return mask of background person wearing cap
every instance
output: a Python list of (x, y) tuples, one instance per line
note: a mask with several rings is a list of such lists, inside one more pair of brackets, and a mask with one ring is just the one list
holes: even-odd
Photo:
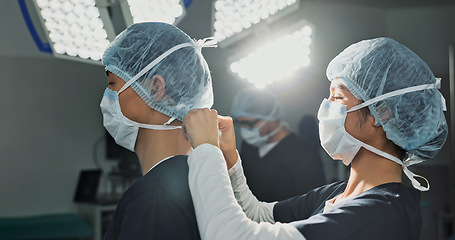
[(212, 82), (209, 69), (201, 53), (201, 48), (207, 46), (214, 42), (200, 41), (196, 42), (179, 29), (169, 24), (154, 22), (133, 24), (117, 36), (104, 52), (103, 60), (109, 83), (100, 105), (103, 115), (104, 126), (118, 144), (136, 153), (139, 159), (143, 174), (124, 194), (119, 202), (103, 239), (200, 239), (192, 201), (188, 186), (188, 174), (187, 155), (193, 150), (183, 136), (181, 126), (183, 118), (190, 109), (213, 106)]
[[(233, 125), (224, 118), (218, 118), (215, 111), (207, 109), (194, 109), (186, 115), (183, 124), (187, 136), (194, 148), (188, 159), (190, 188), (201, 234), (203, 239), (338, 239), (419, 239), (421, 227), (420, 202), (420, 191), (429, 190), (428, 180), (409, 171), (408, 166), (433, 158), (440, 150), (447, 139), (448, 129), (444, 115), (445, 101), (438, 89), (441, 81), (435, 77), (425, 62), (405, 46), (389, 38), (378, 38), (359, 42), (348, 47), (331, 61), (327, 69), (327, 76), (330, 82), (330, 97), (322, 102), (318, 114), (321, 143), (324, 148), (334, 159), (341, 160), (351, 168), (349, 179), (343, 182), (333, 183), (313, 190), (303, 195), (273, 203), (259, 202), (250, 192), (235, 152), (235, 145), (232, 141)], [(411, 181), (412, 187), (402, 183), (402, 172)], [(423, 179), (428, 183), (423, 185), (417, 181), (416, 176)], [(217, 140), (219, 124), (223, 133)]]
[(262, 201), (272, 201), (283, 200), (306, 192), (325, 183), (325, 179), (322, 162), (317, 154), (295, 134), (289, 131), (281, 120), (284, 111), (281, 104), (272, 93), (264, 89), (248, 88), (238, 92), (234, 98), (231, 112), (234, 120), (240, 128), (240, 132), (243, 139), (240, 150), (240, 156), (242, 160), (242, 164), (248, 185), (255, 196)]

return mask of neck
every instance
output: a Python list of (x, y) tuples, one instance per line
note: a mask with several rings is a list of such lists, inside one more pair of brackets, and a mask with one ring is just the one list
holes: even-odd
[(140, 162), (142, 170), (143, 176), (154, 166), (159, 162), (164, 159), (168, 157), (179, 155), (187, 155), (191, 152), (192, 148), (188, 141), (186, 141), (184, 137), (181, 129), (169, 130), (152, 130), (140, 128), (139, 131), (136, 143), (135, 150)]
[(378, 155), (363, 148), (361, 148), (351, 163), (351, 171), (347, 186), (345, 191), (337, 200), (357, 195), (372, 188), (382, 184), (394, 182), (401, 182), (402, 166), (388, 159)]

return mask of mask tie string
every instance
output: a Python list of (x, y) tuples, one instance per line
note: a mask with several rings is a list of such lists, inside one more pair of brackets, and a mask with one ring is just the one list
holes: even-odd
[[(435, 83), (433, 84), (428, 84), (415, 86), (397, 90), (390, 92), (384, 94), (366, 101), (349, 109), (347, 112), (351, 112), (362, 108), (377, 102), (384, 100), (384, 99), (400, 95), (407, 93), (423, 90), (428, 89), (440, 89), (441, 85), (441, 78), (435, 78)], [(437, 91), (440, 93), (443, 107), (443, 110), (445, 111), (447, 110), (446, 106), (446, 102), (441, 92)]]
[(207, 47), (211, 47), (216, 48), (218, 43), (215, 39), (215, 37), (210, 37), (206, 38), (197, 40), (192, 40), (194, 41), (196, 46), (196, 50), (199, 52), (201, 52), (202, 48)]
[(145, 67), (137, 74), (126, 83), (124, 85), (118, 92), (118, 94), (119, 94), (127, 88), (133, 83), (146, 73), (165, 58), (175, 51), (185, 47), (195, 47), (196, 51), (200, 53), (202, 48), (205, 47), (217, 47), (216, 42), (217, 44), (217, 42), (214, 37), (208, 37), (210, 38), (205, 38), (201, 40), (193, 40), (193, 43), (188, 43), (190, 42), (180, 44), (173, 47), (168, 50), (159, 56), (151, 62)]
[[(423, 162), (423, 160), (412, 160), (409, 158), (403, 162), (403, 171), (405, 174), (410, 180), (414, 188), (415, 188), (421, 191), (427, 191), (430, 189), (430, 185), (428, 180), (424, 177), (411, 172), (408, 168), (408, 166)], [(417, 178), (423, 179), (426, 183), (427, 187), (422, 186), (416, 179)]]
[[(408, 169), (409, 166), (423, 162), (425, 160), (419, 159), (415, 159), (407, 158), (406, 160), (402, 161), (396, 157), (367, 144), (366, 144), (355, 138), (346, 132), (350, 138), (366, 149), (381, 156), (390, 160), (402, 166), (403, 171), (408, 178), (411, 182), (414, 188), (415, 188), (421, 191), (427, 191), (430, 189), (430, 185), (428, 180), (424, 177), (416, 174), (412, 172)], [(418, 178), (422, 179), (427, 183), (427, 187), (422, 186), (419, 181), (415, 179)]]

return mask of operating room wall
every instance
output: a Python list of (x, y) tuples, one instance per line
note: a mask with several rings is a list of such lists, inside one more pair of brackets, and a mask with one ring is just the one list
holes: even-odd
[[(99, 66), (54, 58), (37, 50), (21, 18), (16, 1), (0, 1), (0, 27), (4, 30), (0, 38), (0, 114), (0, 136), (0, 216), (22, 216), (76, 211), (72, 199), (80, 169), (95, 168), (93, 160), (94, 143), (104, 134), (99, 104), (106, 83), (103, 68)], [(285, 121), (289, 122), (291, 129), (295, 131), (301, 117), (307, 113), (315, 116), (320, 103), (328, 94), (329, 83), (325, 76), (325, 69), (330, 60), (347, 46), (362, 39), (384, 36), (390, 36), (407, 45), (428, 62), (435, 74), (448, 76), (447, 42), (455, 40), (452, 17), (455, 7), (444, 7), (389, 10), (338, 4), (330, 4), (319, 1), (302, 1), (300, 10), (288, 19), (305, 18), (315, 26), (310, 66), (289, 79), (271, 87), (285, 107)], [(215, 107), (221, 114), (230, 114), (231, 99), (239, 89), (248, 85), (227, 72), (226, 59), (234, 49), (203, 49), (212, 72), (214, 81)], [(193, 2), (184, 21), (179, 26), (193, 37), (200, 38), (209, 36), (210, 5), (208, 0)], [(101, 164), (107, 172), (112, 163), (105, 160), (102, 145), (95, 149)], [(441, 154), (437, 158), (448, 159), (449, 154)]]
[(0, 150), (1, 154), (0, 183), (1, 200), (0, 209), (0, 216), (6, 216), (29, 215), (68, 212), (73, 212), (72, 200), (80, 169), (95, 169), (93, 161), (93, 147), (98, 138), (103, 137), (102, 120), (98, 105), (102, 95), (105, 84), (105, 76), (102, 67), (52, 58), (28, 58), (0, 57), (1, 87), (0, 93), (1, 125)]

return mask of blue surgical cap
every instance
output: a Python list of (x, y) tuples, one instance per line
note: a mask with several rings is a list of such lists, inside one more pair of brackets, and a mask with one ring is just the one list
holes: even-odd
[[(131, 85), (132, 89), (153, 109), (181, 121), (190, 109), (206, 107), (210, 108), (213, 104), (212, 79), (207, 63), (201, 53), (201, 48), (185, 33), (173, 25), (157, 22), (146, 22), (131, 25), (117, 36), (110, 44), (105, 51), (102, 60), (106, 70), (111, 72), (127, 82), (154, 60), (173, 47), (183, 43), (190, 43), (191, 47), (184, 47), (177, 50), (167, 56)], [(163, 77), (165, 82), (165, 92), (164, 97), (157, 97), (153, 87), (156, 74)]]
[[(437, 83), (435, 77), (425, 62), (409, 49), (403, 45), (389, 38), (378, 38), (359, 42), (348, 47), (330, 62), (327, 69), (327, 76), (330, 81), (337, 78), (343, 83), (356, 98), (365, 101), (396, 90), (420, 85)], [(387, 138), (406, 151), (423, 159), (433, 158), (441, 149), (446, 139), (448, 132), (448, 127), (443, 112), (443, 103), (440, 92), (436, 89), (425, 89), (385, 99), (368, 106), (377, 126), (383, 126)]]
[(234, 119), (241, 117), (246, 117), (258, 119), (262, 119), (270, 121), (275, 121), (280, 120), (283, 115), (283, 108), (281, 104), (272, 93), (264, 89), (248, 88), (238, 92), (234, 98), (231, 113)]

